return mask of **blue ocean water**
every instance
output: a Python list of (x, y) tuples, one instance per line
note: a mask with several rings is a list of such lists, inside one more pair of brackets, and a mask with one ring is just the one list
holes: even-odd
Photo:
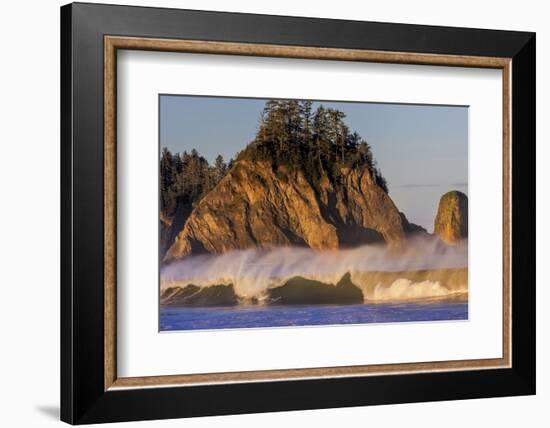
[(197, 330), (249, 328), (266, 327), (301, 326), (329, 325), (425, 321), (462, 320), (468, 319), (468, 303), (444, 302), (432, 303), (414, 303), (388, 304), (323, 305), (309, 305), (305, 306), (293, 305), (254, 306), (208, 307), (160, 307), (160, 331)]

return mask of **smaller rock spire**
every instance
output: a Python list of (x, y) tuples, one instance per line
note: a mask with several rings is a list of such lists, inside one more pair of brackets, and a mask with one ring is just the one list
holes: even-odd
[(453, 244), (468, 237), (468, 198), (464, 193), (455, 190), (446, 193), (441, 197), (436, 217), (434, 223), (434, 234), (438, 235), (443, 241), (449, 244)]

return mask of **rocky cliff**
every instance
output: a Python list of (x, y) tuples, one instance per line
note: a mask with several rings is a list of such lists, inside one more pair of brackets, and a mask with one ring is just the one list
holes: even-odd
[(369, 167), (340, 167), (338, 184), (322, 176), (315, 187), (306, 177), (301, 169), (279, 165), (275, 170), (269, 162), (263, 161), (239, 160), (214, 189), (207, 194), (195, 207), (164, 257), (164, 261), (178, 260), (192, 254), (209, 253), (221, 253), (229, 250), (262, 247), (294, 245), (305, 246), (315, 249), (332, 249), (381, 241), (394, 245), (399, 244), (407, 233), (420, 232), (420, 228), (409, 223), (399, 211), (389, 196), (376, 182)]
[(440, 200), (436, 217), (434, 223), (434, 234), (438, 235), (442, 240), (449, 244), (453, 244), (468, 237), (468, 198), (464, 193), (457, 191), (450, 191), (442, 196)]

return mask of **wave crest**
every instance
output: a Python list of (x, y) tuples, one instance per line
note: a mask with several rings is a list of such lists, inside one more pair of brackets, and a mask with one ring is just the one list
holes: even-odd
[[(177, 286), (181, 287), (191, 284), (201, 287), (207, 287), (213, 285), (233, 285), (236, 294), (242, 298), (263, 298), (269, 289), (282, 285), (290, 278), (298, 276), (335, 285), (347, 272), (351, 273), (355, 283), (355, 272), (369, 272), (376, 271), (393, 272), (467, 267), (468, 261), (467, 240), (454, 246), (447, 246), (437, 239), (431, 238), (416, 238), (408, 241), (402, 249), (397, 252), (383, 245), (368, 245), (350, 249), (315, 251), (308, 248), (287, 247), (269, 248), (259, 248), (229, 251), (222, 254), (193, 256), (163, 267), (161, 271), (161, 289)], [(382, 287), (377, 292), (380, 296), (416, 294), (428, 289), (435, 293), (443, 293), (437, 286), (435, 281), (414, 282), (404, 278), (396, 279), (388, 291)]]

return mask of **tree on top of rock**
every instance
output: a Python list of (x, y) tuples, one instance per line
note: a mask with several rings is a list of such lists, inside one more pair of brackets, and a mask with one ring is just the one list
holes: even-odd
[(284, 100), (268, 100), (260, 116), (260, 124), (255, 140), (238, 155), (237, 159), (266, 160), (270, 161), (275, 169), (282, 165), (291, 165), (305, 169), (307, 178), (316, 184), (320, 177), (326, 176), (334, 182), (338, 182), (340, 166), (367, 166), (376, 182), (387, 194), (388, 190), (387, 183), (376, 164), (370, 147), (357, 132), (351, 132), (345, 122), (345, 113), (336, 109), (320, 106), (312, 112), (312, 101)]

